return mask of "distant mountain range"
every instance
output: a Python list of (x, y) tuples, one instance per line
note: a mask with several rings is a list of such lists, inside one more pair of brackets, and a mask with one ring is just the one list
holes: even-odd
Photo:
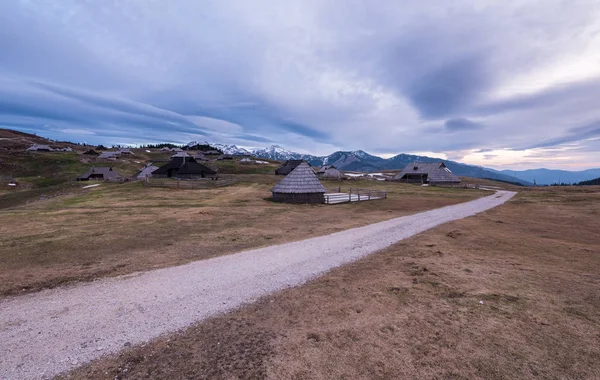
[[(387, 159), (369, 154), (361, 150), (353, 151), (338, 151), (326, 156), (318, 156), (303, 154), (287, 150), (278, 145), (274, 145), (261, 149), (248, 150), (237, 146), (205, 142), (226, 154), (237, 155), (250, 155), (260, 158), (283, 161), (293, 159), (302, 159), (314, 166), (332, 165), (341, 170), (348, 171), (375, 172), (383, 170), (399, 170), (403, 169), (412, 162), (420, 162), (443, 161), (451, 171), (457, 175), (479, 178), (486, 178), (503, 181), (519, 183), (525, 185), (531, 185), (531, 182), (494, 170), (443, 159), (431, 157), (406, 154), (400, 154)], [(192, 142), (192, 146), (198, 142)]]
[(514, 176), (522, 180), (540, 185), (561, 184), (576, 184), (580, 182), (595, 179), (600, 177), (600, 169), (591, 169), (580, 171), (550, 170), (549, 169), (529, 169), (531, 170), (518, 171), (504, 170), (499, 172), (501, 173)]

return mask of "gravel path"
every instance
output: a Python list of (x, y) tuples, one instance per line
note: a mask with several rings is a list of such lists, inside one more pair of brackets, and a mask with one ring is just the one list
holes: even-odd
[(109, 353), (117, 352), (127, 345), (141, 343), (164, 333), (176, 331), (215, 314), (229, 310), (281, 289), (301, 284), (337, 266), (348, 263), (385, 248), (401, 240), (447, 222), (467, 217), (502, 204), (513, 196), (515, 192), (499, 191), (496, 194), (480, 199), (311, 239), (253, 250), (196, 262), (184, 265), (39, 292), (0, 300), (0, 379), (47, 378)]

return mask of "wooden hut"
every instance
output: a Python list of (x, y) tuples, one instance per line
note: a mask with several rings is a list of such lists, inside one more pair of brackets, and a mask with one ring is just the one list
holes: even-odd
[(122, 177), (110, 167), (91, 167), (86, 173), (78, 177), (77, 176), (77, 181), (100, 180), (118, 180)]
[(461, 180), (447, 168), (443, 162), (413, 162), (407, 166), (404, 170), (393, 178), (392, 180), (409, 183), (415, 183), (437, 185), (447, 185), (460, 184)]
[(83, 153), (85, 155), (97, 156), (101, 154), (99, 153), (93, 149), (91, 149)]
[(120, 148), (118, 151), (119, 154), (122, 155), (134, 155), (130, 148)]
[(118, 151), (117, 152), (113, 151), (106, 151), (108, 152), (103, 152), (96, 158), (101, 159), (118, 159), (120, 155)]
[(303, 162), (306, 162), (303, 160), (287, 160), (283, 165), (275, 170), (275, 174), (278, 175), (287, 175), (294, 169)]
[(326, 165), (322, 167), (317, 171), (317, 176), (321, 178), (334, 179), (341, 179), (342, 175), (340, 171), (332, 165)]
[(303, 161), (298, 165), (284, 178), (271, 189), (273, 196), (273, 200), (280, 202), (291, 203), (324, 203), (324, 197), (325, 189), (308, 163)]
[(208, 161), (208, 160), (205, 156), (205, 155), (201, 153), (197, 153), (194, 157), (195, 160), (198, 161)]
[(182, 150), (182, 151), (176, 153), (172, 155), (171, 154), (171, 158), (178, 157), (190, 157), (188, 153)]
[(142, 170), (136, 174), (136, 178), (139, 179), (144, 179), (152, 177), (152, 173), (159, 168), (151, 163), (148, 163)]
[(47, 152), (51, 152), (55, 150), (51, 148), (51, 147), (47, 145), (33, 144), (33, 145), (26, 149), (26, 151)]
[(213, 169), (199, 163), (192, 157), (173, 157), (170, 162), (151, 173), (153, 177), (162, 178), (168, 178), (173, 177), (178, 178), (195, 179), (199, 178), (212, 177), (216, 176), (217, 172)]

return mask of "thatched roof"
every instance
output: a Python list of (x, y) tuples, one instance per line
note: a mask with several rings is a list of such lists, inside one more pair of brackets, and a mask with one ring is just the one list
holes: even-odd
[(106, 152), (102, 152), (98, 157), (98, 159), (118, 158), (119, 158), (120, 154), (118, 151), (104, 151)]
[(27, 147), (27, 151), (53, 151), (54, 149), (47, 145), (34, 144), (28, 148)]
[(171, 156), (171, 158), (178, 157), (190, 157), (188, 153), (182, 150), (181, 150)]
[(323, 166), (316, 174), (320, 177), (335, 178), (340, 179), (342, 175), (342, 173), (332, 165), (327, 165), (329, 166)]
[(286, 175), (288, 174), (299, 165), (303, 162), (306, 162), (303, 160), (287, 160), (283, 165), (275, 170), (275, 174), (278, 175)]
[(271, 192), (276, 193), (295, 193), (299, 194), (312, 193), (326, 193), (325, 189), (319, 180), (311, 167), (307, 163), (303, 161), (284, 178), (271, 189)]
[(135, 176), (138, 178), (142, 179), (151, 177), (153, 172), (159, 168), (151, 163), (149, 163)]
[(411, 175), (416, 176), (420, 175), (426, 178), (426, 182), (437, 183), (460, 183), (460, 178), (458, 177), (449, 170), (443, 162), (413, 162), (406, 167), (401, 173), (394, 177), (394, 180), (401, 180)]
[(119, 179), (122, 177), (110, 167), (91, 167), (86, 173), (77, 178), (79, 180), (87, 180), (90, 178), (101, 178), (105, 180), (109, 180), (113, 179), (114, 180)]
[(196, 162), (187, 162), (181, 166), (177, 172), (177, 175), (197, 175), (204, 174), (213, 175), (217, 173), (216, 171), (209, 167)]
[(197, 163), (195, 159), (191, 157), (173, 157), (170, 162), (157, 169), (152, 173), (155, 175), (163, 175), (173, 173), (176, 175), (200, 175), (204, 173), (209, 175), (216, 174), (216, 171), (204, 165)]

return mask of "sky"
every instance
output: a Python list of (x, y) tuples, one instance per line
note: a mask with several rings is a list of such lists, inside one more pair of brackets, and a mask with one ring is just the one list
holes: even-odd
[(0, 2), (0, 126), (60, 140), (110, 144), (206, 141), (258, 148), (274, 144), (303, 153), (326, 155), (338, 150), (361, 150), (386, 157), (401, 153), (418, 153), (501, 169), (552, 168), (579, 170), (600, 166), (600, 0), (487, 1), (295, 0), (278, 1), (262, 0), (10, 0)]

